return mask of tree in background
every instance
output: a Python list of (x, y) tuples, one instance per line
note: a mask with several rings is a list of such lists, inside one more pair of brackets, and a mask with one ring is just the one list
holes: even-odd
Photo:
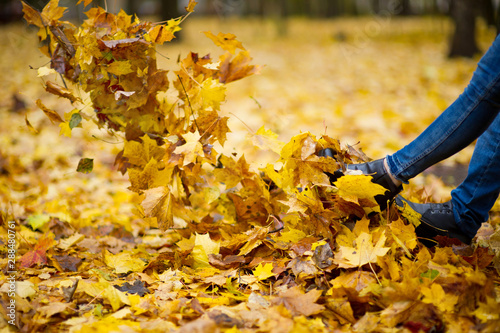
[(451, 4), (451, 9), (450, 13), (455, 25), (455, 30), (451, 42), (449, 54), (449, 57), (457, 57), (461, 56), (468, 57), (472, 57), (480, 51), (477, 45), (475, 36), (476, 30), (477, 0), (453, 0)]

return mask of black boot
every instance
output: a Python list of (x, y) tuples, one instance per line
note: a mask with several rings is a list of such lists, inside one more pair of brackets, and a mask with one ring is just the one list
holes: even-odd
[(404, 202), (413, 210), (421, 215), (420, 224), (415, 230), (416, 233), (422, 243), (428, 247), (433, 247), (438, 243), (432, 239), (437, 236), (444, 236), (457, 239), (466, 244), (471, 244), (472, 238), (463, 233), (457, 226), (453, 212), (453, 206), (451, 201), (443, 203), (431, 203), (419, 204), (408, 201), (401, 196), (397, 196), (396, 203), (399, 209), (404, 208)]
[[(369, 162), (360, 164), (347, 164), (347, 170), (360, 170), (363, 174), (372, 176), (372, 182), (380, 185), (388, 190), (384, 194), (375, 196), (375, 199), (383, 211), (387, 206), (387, 202), (392, 200), (402, 189), (402, 186), (396, 186), (389, 175), (384, 166), (384, 159), (380, 159)], [(320, 156), (334, 158), (333, 150), (328, 148), (322, 150), (317, 154)], [(344, 175), (340, 170), (333, 174), (327, 173), (332, 183), (336, 181), (340, 177)]]

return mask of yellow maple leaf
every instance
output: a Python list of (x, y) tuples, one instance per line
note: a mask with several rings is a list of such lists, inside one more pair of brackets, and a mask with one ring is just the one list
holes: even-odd
[(383, 256), (391, 249), (387, 247), (383, 247), (386, 239), (385, 233), (382, 234), (376, 244), (373, 245), (371, 234), (363, 232), (356, 238), (355, 243), (356, 243), (355, 247), (339, 246), (339, 250), (335, 255), (334, 261), (342, 268), (349, 268), (360, 267), (369, 263), (377, 263), (377, 256)]
[(406, 201), (403, 201), (403, 208), (399, 207), (400, 210), (403, 217), (407, 219), (410, 223), (414, 225), (414, 227), (418, 227), (420, 224), (422, 215), (414, 210), (408, 205)]
[(213, 79), (209, 78), (204, 80), (201, 86), (201, 95), (203, 104), (203, 108), (211, 107), (215, 110), (218, 110), (220, 108), (220, 104), (225, 101), (226, 97), (226, 87), (221, 83)]
[(107, 266), (113, 268), (117, 274), (124, 274), (130, 272), (141, 272), (144, 268), (146, 266), (146, 262), (134, 255), (129, 251), (121, 252), (115, 255), (108, 251), (105, 251), (104, 256), (104, 260)]
[(347, 201), (358, 203), (358, 199), (368, 199), (376, 203), (374, 197), (378, 195), (383, 194), (387, 191), (384, 187), (378, 184), (373, 183), (370, 176), (366, 175), (346, 175), (339, 178), (334, 184), (339, 190), (338, 195)]
[(67, 137), (71, 137), (71, 130), (70, 126), (68, 122), (63, 122), (59, 124), (60, 130), (60, 135), (63, 135)]
[(273, 264), (272, 263), (268, 263), (264, 264), (264, 266), (261, 262), (255, 269), (253, 272), (254, 276), (256, 276), (259, 281), (264, 280), (270, 277), (276, 275), (272, 272), (273, 268)]
[(197, 269), (198, 268), (202, 268), (211, 267), (209, 263), (208, 256), (210, 254), (219, 254), (220, 242), (212, 241), (209, 234), (200, 234), (196, 233), (194, 245), (191, 255), (194, 259), (193, 268)]
[(183, 165), (187, 165), (191, 163), (196, 163), (197, 156), (203, 156), (203, 147), (199, 140), (201, 137), (198, 132), (193, 133), (189, 132), (182, 135), (186, 143), (180, 146), (176, 147), (174, 153), (178, 154), (182, 154), (184, 156)]
[[(415, 233), (415, 229), (413, 225), (405, 225), (401, 219), (392, 222), (389, 226), (392, 232), (393, 237), (400, 246), (411, 250), (415, 248), (417, 244), (417, 238)], [(407, 253), (410, 252), (405, 249)]]
[(185, 7), (185, 10), (189, 13), (193, 12), (195, 7), (197, 3), (197, 2), (193, 0), (189, 0), (188, 6)]
[(284, 142), (278, 140), (278, 135), (270, 130), (262, 126), (256, 133), (252, 135), (252, 141), (255, 146), (261, 149), (267, 149), (279, 154), (283, 148)]
[(125, 141), (123, 156), (129, 159), (130, 163), (137, 166), (144, 166), (149, 163), (152, 158), (158, 161), (162, 160), (165, 153), (165, 149), (158, 146), (155, 140), (151, 139), (147, 134), (141, 137), (142, 142), (132, 141)]
[(78, 287), (79, 292), (84, 292), (92, 297), (101, 298), (107, 301), (111, 306), (114, 311), (116, 311), (125, 304), (130, 306), (130, 302), (126, 294), (116, 288), (108, 282), (103, 280), (98, 282), (85, 280), (80, 280)]
[(107, 66), (106, 70), (111, 73), (119, 76), (120, 75), (125, 75), (134, 72), (131, 65), (130, 61), (126, 60), (127, 61), (115, 61), (107, 65)]
[(453, 312), (458, 300), (458, 295), (446, 294), (443, 289), (442, 286), (436, 283), (433, 283), (430, 288), (426, 287), (422, 287), (421, 291), (423, 296), (422, 302), (435, 305), (439, 309), (444, 312)]
[(165, 26), (165, 24), (161, 25), (157, 25), (150, 29), (148, 33), (150, 40), (155, 43), (160, 45), (171, 40), (175, 37), (174, 33), (181, 30), (180, 26), (179, 28), (180, 20), (178, 19), (170, 19)]
[(145, 197), (141, 204), (144, 209), (144, 213), (146, 217), (157, 217), (158, 227), (164, 231), (173, 226), (173, 202), (171, 193), (168, 188), (164, 186), (154, 188), (150, 189), (144, 191)]
[(212, 32), (208, 31), (205, 31), (204, 34), (209, 38), (218, 46), (227, 51), (228, 51), (232, 54), (234, 54), (237, 47), (238, 48), (244, 50), (246, 50), (245, 49), (242, 44), (242, 43), (237, 40), (235, 35), (230, 33), (225, 33), (219, 32), (216, 37)]

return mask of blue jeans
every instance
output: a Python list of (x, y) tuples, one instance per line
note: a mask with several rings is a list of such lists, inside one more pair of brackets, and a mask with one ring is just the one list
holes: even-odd
[(405, 183), (432, 165), (453, 155), (478, 139), (469, 166), (467, 178), (451, 193), (455, 217), (458, 226), (467, 235), (474, 237), (482, 222), (488, 221), (489, 213), (500, 193), (500, 35), (480, 60), (472, 78), (462, 94), (427, 128), (412, 142), (392, 155), (387, 156), (389, 170), (394, 177)]

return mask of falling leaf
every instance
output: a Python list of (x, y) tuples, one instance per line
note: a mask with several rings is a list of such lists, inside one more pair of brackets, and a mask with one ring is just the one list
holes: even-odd
[(188, 13), (193, 12), (195, 7), (197, 3), (197, 2), (193, 0), (189, 0), (188, 6), (185, 7), (185, 9)]
[(84, 7), (86, 7), (94, 0), (78, 0), (77, 5), (78, 5), (83, 2), (84, 2)]
[(48, 108), (42, 103), (40, 99), (37, 99), (36, 103), (39, 108), (44, 112), (51, 121), (53, 123), (59, 123), (64, 122), (62, 118), (60, 117), (58, 113)]
[(166, 230), (173, 226), (173, 212), (172, 214), (173, 205), (171, 192), (165, 187), (155, 187), (157, 188), (149, 189), (144, 191), (145, 198), (140, 205), (144, 208), (144, 212), (146, 217), (157, 217), (158, 225), (161, 230)]
[(121, 75), (125, 75), (134, 72), (131, 65), (130, 61), (124, 60), (126, 61), (115, 61), (107, 65), (107, 66), (106, 70), (111, 73), (118, 76)]
[(357, 203), (359, 199), (368, 199), (375, 203), (376, 203), (375, 196), (383, 194), (387, 191), (385, 188), (378, 184), (371, 182), (372, 177), (365, 175), (346, 175), (339, 178), (334, 184), (339, 190), (338, 194), (345, 200)]
[(69, 127), (72, 129), (80, 125), (81, 121), (82, 121), (82, 117), (81, 117), (80, 113), (73, 113), (69, 122)]
[(170, 41), (175, 37), (174, 33), (181, 30), (179, 26), (180, 21), (173, 19), (168, 21), (166, 25), (157, 25), (151, 29), (148, 33), (152, 41), (157, 44), (162, 44), (166, 42)]
[[(79, 101), (79, 98), (75, 97), (72, 92), (65, 88), (57, 84), (50, 81), (46, 82), (45, 90), (48, 92), (61, 97), (68, 99), (73, 103), (74, 102)], [(38, 106), (38, 102), (37, 100), (37, 104)], [(39, 104), (40, 108), (43, 108), (40, 106)]]
[(52, 74), (57, 74), (57, 72), (52, 68), (50, 68), (46, 66), (38, 68), (37, 73), (38, 73), (38, 77), (46, 76)]
[(26, 125), (31, 132), (35, 134), (37, 134), (40, 132), (38, 131), (32, 126), (27, 117), (27, 113), (25, 116), (25, 121)]
[(262, 126), (252, 137), (252, 141), (254, 145), (262, 149), (268, 149), (276, 153), (280, 153), (284, 145), (283, 141), (278, 140), (278, 135)]
[(76, 172), (80, 172), (86, 174), (92, 172), (93, 168), (93, 159), (89, 158), (83, 158), (79, 161)]
[(226, 84), (243, 78), (251, 75), (259, 73), (261, 67), (254, 65), (249, 65), (252, 59), (247, 51), (242, 51), (231, 61), (232, 56), (229, 52), (224, 55), (220, 57), (219, 76), (219, 81)]
[(235, 35), (230, 33), (225, 33), (219, 32), (216, 37), (213, 33), (209, 31), (205, 31), (204, 34), (212, 40), (215, 44), (223, 49), (223, 50), (228, 51), (232, 54), (234, 54), (236, 49), (238, 48), (244, 50), (246, 50), (245, 49), (242, 44), (242, 43), (237, 40)]

